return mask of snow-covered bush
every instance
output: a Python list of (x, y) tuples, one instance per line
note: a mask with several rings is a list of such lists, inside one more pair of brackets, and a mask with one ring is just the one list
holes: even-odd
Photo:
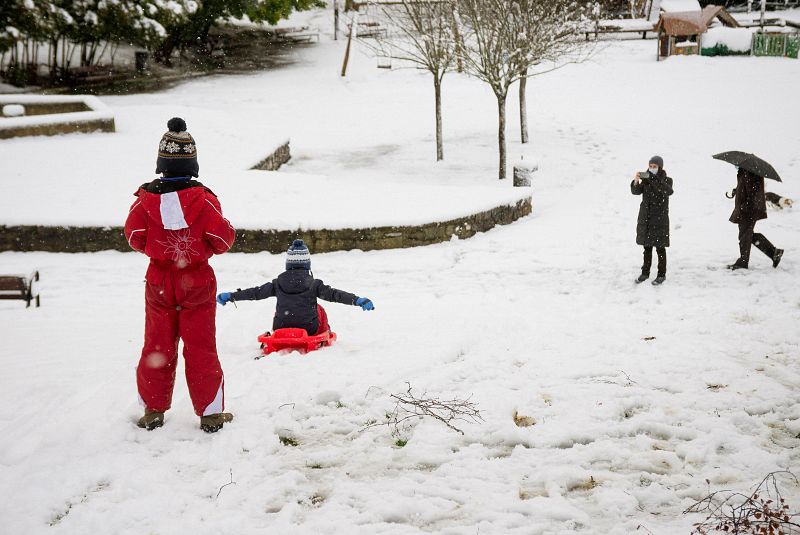
[(711, 56), (722, 55), (749, 54), (751, 47), (753, 29), (747, 28), (731, 28), (719, 26), (709, 29), (702, 37), (702, 54)]

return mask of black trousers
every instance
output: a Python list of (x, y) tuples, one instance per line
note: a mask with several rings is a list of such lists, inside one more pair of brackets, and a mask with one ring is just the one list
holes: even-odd
[(739, 230), (739, 236), (738, 234), (740, 253), (740, 261), (748, 266), (750, 255), (751, 245), (754, 245), (772, 260), (774, 256), (776, 249), (772, 243), (762, 234), (754, 232), (755, 221), (745, 221), (738, 224)]
[[(658, 260), (658, 276), (665, 276), (666, 274), (667, 262), (666, 247), (656, 247), (656, 249)], [(642, 273), (649, 275), (652, 264), (652, 258), (653, 246), (644, 246), (644, 250), (643, 254), (644, 258), (642, 269)]]

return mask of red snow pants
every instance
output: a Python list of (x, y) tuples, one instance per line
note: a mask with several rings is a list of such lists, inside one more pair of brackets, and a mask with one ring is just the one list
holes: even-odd
[(327, 332), (331, 329), (330, 328), (327, 317), (327, 314), (325, 310), (321, 305), (317, 304), (317, 310), (319, 322), (319, 327), (316, 336)]
[(224, 379), (216, 348), (215, 324), (216, 304), (216, 279), (212, 268), (206, 263), (184, 269), (162, 267), (152, 261), (147, 274), (145, 297), (145, 329), (144, 346), (137, 370), (137, 383), (139, 395), (148, 410), (163, 412), (170, 408), (175, 380), (178, 355), (178, 341), (183, 339), (183, 352), (187, 385), (195, 412), (199, 416), (224, 412)]

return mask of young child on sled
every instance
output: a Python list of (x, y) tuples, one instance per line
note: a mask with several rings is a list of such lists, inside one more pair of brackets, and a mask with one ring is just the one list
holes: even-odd
[(309, 249), (301, 239), (293, 242), (287, 251), (286, 270), (272, 281), (260, 286), (234, 292), (222, 292), (217, 297), (217, 302), (223, 306), (230, 301), (262, 300), (271, 297), (277, 297), (276, 311), (273, 322), (273, 330), (285, 328), (303, 328), (311, 336), (324, 333), (330, 330), (325, 310), (317, 302), (317, 298), (343, 304), (359, 306), (365, 311), (374, 310), (374, 305), (368, 298), (362, 297), (327, 286), (321, 280), (315, 279), (310, 271), (311, 261)]

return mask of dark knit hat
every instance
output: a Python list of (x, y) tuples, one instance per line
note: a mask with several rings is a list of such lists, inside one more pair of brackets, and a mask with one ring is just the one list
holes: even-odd
[(649, 161), (649, 164), (655, 164), (658, 166), (659, 170), (663, 169), (664, 164), (663, 159), (662, 157), (655, 155), (657, 156), (653, 156)]
[(311, 261), (310, 252), (303, 240), (298, 239), (293, 241), (287, 252), (286, 265), (286, 270), (297, 269), (301, 269), (310, 270), (311, 266)]
[(199, 167), (195, 142), (193, 138), (186, 130), (186, 124), (183, 119), (176, 117), (169, 120), (167, 124), (168, 130), (163, 136), (159, 144), (156, 171), (172, 177), (183, 176), (192, 176), (196, 178), (199, 176)]

